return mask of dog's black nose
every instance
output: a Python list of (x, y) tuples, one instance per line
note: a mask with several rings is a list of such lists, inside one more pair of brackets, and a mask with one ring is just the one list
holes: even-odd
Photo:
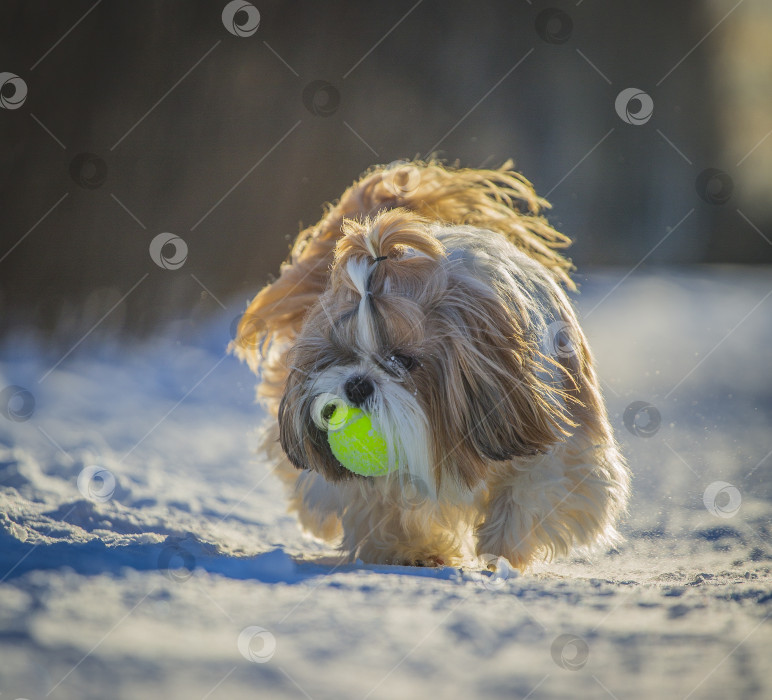
[(344, 388), (346, 396), (351, 403), (356, 406), (361, 406), (364, 402), (374, 391), (374, 386), (370, 380), (360, 376), (355, 376), (346, 381)]

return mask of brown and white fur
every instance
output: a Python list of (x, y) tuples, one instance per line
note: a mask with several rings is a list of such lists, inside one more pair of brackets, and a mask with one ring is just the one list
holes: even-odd
[[(457, 563), (470, 555), (505, 558), (521, 571), (537, 560), (568, 553), (574, 546), (611, 545), (619, 539), (615, 525), (627, 502), (630, 477), (610, 428), (588, 344), (562, 286), (575, 288), (568, 275), (572, 265), (557, 252), (571, 242), (540, 215), (548, 205), (508, 163), (497, 170), (454, 169), (432, 161), (374, 167), (346, 191), (317, 224), (301, 232), (278, 279), (257, 294), (241, 320), (233, 348), (260, 376), (258, 395), (268, 412), (263, 445), (288, 490), (290, 505), (305, 529), (326, 540), (337, 541), (344, 552), (368, 562), (431, 565)], [(336, 396), (362, 407), (384, 435), (399, 468), (387, 476), (365, 478), (348, 471), (335, 459), (326, 440), (319, 396)]]

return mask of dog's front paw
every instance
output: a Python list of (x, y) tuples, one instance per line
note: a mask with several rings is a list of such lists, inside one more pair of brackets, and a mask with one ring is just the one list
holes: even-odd
[(400, 566), (427, 567), (433, 568), (444, 566), (451, 561), (452, 557), (448, 557), (438, 553), (427, 553), (406, 549), (373, 551), (365, 549), (360, 549), (358, 556), (361, 560), (367, 563)]
[(446, 565), (444, 559), (438, 555), (428, 555), (423, 556), (397, 559), (391, 563), (396, 565), (422, 567), (430, 567), (432, 568)]
[(476, 530), (476, 555), (485, 562), (489, 569), (494, 570), (495, 564), (499, 557), (503, 557), (510, 563), (512, 567), (522, 572), (533, 562), (536, 553), (533, 546), (528, 542), (528, 538), (521, 538), (514, 542), (500, 528), (486, 527), (485, 523)]

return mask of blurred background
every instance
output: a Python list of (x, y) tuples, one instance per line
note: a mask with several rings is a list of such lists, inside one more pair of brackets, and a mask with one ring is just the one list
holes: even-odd
[[(145, 335), (163, 327), (185, 335), (223, 307), (235, 316), (278, 268), (299, 229), (319, 219), (323, 202), (334, 200), (369, 165), (430, 154), (468, 167), (497, 166), (509, 158), (554, 205), (549, 220), (576, 241), (570, 252), (583, 277), (596, 266), (618, 266), (626, 270), (674, 264), (772, 263), (772, 49), (772, 5), (765, 0), (613, 2), (445, 2), (408, 0), (389, 3), (247, 2), (113, 0), (109, 2), (1, 0), (0, 15), (0, 320), (3, 331), (31, 325), (72, 343), (88, 332)], [(150, 255), (153, 240), (172, 265), (156, 264)]]
[[(772, 3), (768, 0), (569, 0), (335, 2), (260, 0), (0, 0), (0, 659), (1, 697), (101, 698), (297, 698), (307, 687), (315, 697), (613, 697), (769, 698), (772, 594), (772, 195)], [(468, 167), (496, 167), (508, 159), (554, 204), (549, 221), (574, 239), (578, 313), (591, 344), (614, 432), (633, 472), (633, 500), (622, 527), (627, 541), (606, 555), (573, 557), (489, 591), (475, 570), (333, 567), (330, 548), (301, 534), (265, 456), (256, 451), (254, 376), (224, 349), (244, 305), (277, 271), (296, 235), (370, 165), (432, 155)], [(276, 635), (276, 658), (262, 665), (241, 655), (242, 634), (256, 625)], [(592, 652), (582, 673), (557, 661), (554, 643), (570, 632)]]

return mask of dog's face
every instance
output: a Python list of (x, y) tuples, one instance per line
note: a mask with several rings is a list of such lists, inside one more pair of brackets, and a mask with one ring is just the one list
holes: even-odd
[(557, 440), (565, 420), (552, 388), (541, 380), (533, 341), (517, 316), (502, 300), (502, 291), (471, 272), (461, 260), (451, 261), (428, 224), (405, 210), (391, 210), (364, 224), (349, 222), (338, 244), (327, 290), (312, 307), (287, 358), (289, 372), (279, 409), (280, 441), (286, 455), (297, 468), (316, 470), (332, 481), (357, 477), (338, 463), (327, 442), (326, 426), (332, 402), (340, 399), (369, 413), (374, 424), (386, 438), (390, 458), (436, 493), (447, 479), (456, 487), (472, 488), (484, 477), (491, 463), (541, 452)]

